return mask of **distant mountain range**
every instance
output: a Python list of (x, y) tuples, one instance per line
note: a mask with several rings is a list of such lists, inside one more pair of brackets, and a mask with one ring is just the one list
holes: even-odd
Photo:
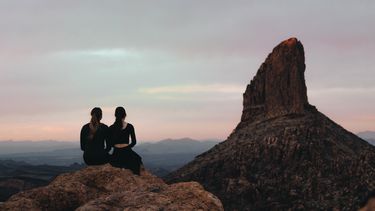
[(175, 170), (192, 160), (198, 155), (210, 149), (220, 141), (216, 140), (207, 140), (199, 141), (188, 138), (183, 138), (181, 139), (166, 139), (158, 142), (152, 143), (145, 143), (137, 145), (134, 148), (135, 151), (141, 155), (145, 166), (148, 169), (154, 174), (158, 176), (163, 176), (174, 170)]
[[(3, 201), (13, 194), (20, 191), (40, 186), (47, 185), (55, 176), (65, 172), (74, 171), (84, 167), (82, 156), (82, 151), (80, 150), (78, 142), (48, 141), (0, 141), (0, 202)], [(219, 143), (219, 140), (202, 140), (200, 141), (189, 138), (183, 138), (179, 139), (167, 139), (156, 142), (141, 142), (133, 149), (142, 156), (146, 168), (156, 175), (160, 176), (164, 176), (191, 161), (198, 155), (210, 149)], [(362, 138), (375, 145), (375, 132), (371, 131), (357, 133)]]
[(53, 178), (62, 173), (73, 171), (80, 169), (86, 165), (73, 164), (69, 166), (62, 166), (40, 165), (31, 165), (25, 162), (20, 161), (6, 160), (0, 160), (0, 201), (4, 201), (12, 195), (18, 192), (36, 187), (47, 185)]
[(170, 153), (187, 154), (199, 152), (203, 152), (209, 149), (219, 142), (219, 140), (204, 140), (200, 141), (189, 138), (182, 138), (180, 139), (167, 139), (156, 142), (147, 142), (136, 145), (134, 149), (138, 152), (142, 154), (161, 154)]
[(358, 136), (364, 139), (375, 139), (375, 131), (365, 131), (357, 133)]
[[(218, 140), (206, 140), (200, 141), (189, 138), (183, 138), (181, 139), (167, 139), (156, 142), (148, 142), (140, 143), (134, 147), (134, 150), (142, 156), (146, 167), (150, 169), (155, 174), (160, 176), (181, 166), (191, 160), (197, 155), (209, 149), (219, 142)], [(4, 142), (0, 142), (0, 159), (10, 159), (16, 161), (22, 161), (34, 165), (49, 165), (68, 166), (74, 163), (83, 163), (82, 155), (83, 153), (80, 149), (78, 142), (59, 142), (49, 141), (29, 142), (25, 141), (21, 142), (9, 141)]]
[[(77, 142), (42, 141), (35, 142), (25, 141), (20, 142), (12, 141), (0, 142), (0, 202), (6, 199), (11, 195), (20, 191), (39, 186), (47, 185), (51, 179), (57, 175), (65, 172), (74, 171), (84, 167), (82, 156), (83, 152), (81, 151)], [(200, 141), (186, 138), (180, 139), (167, 139), (157, 142), (142, 142), (135, 146), (134, 150), (141, 155), (146, 168), (155, 175), (163, 176), (174, 170), (175, 170), (192, 160), (196, 156), (218, 144), (219, 140), (206, 140)]]
[(41, 152), (46, 152), (56, 150), (71, 148), (76, 148), (79, 146), (79, 142), (57, 141), (50, 140), (44, 141), (16, 141), (9, 140), (5, 141), (0, 141), (0, 155), (11, 154), (20, 153)]
[(365, 131), (357, 133), (358, 136), (367, 141), (371, 144), (375, 146), (375, 131)]

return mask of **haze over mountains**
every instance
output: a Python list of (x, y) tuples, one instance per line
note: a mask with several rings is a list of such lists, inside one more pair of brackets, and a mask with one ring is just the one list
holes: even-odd
[[(29, 140), (21, 141), (4, 140), (0, 142), (0, 155), (13, 154), (44, 152), (50, 152), (56, 150), (60, 150), (71, 149), (76, 148), (80, 150), (79, 141), (57, 141), (53, 140), (37, 141), (27, 141)], [(147, 148), (152, 146), (153, 149), (149, 150), (156, 153), (159, 152), (164, 152), (163, 150), (179, 152), (183, 149), (183, 147), (189, 146), (189, 149), (184, 149), (190, 151), (200, 151), (203, 146), (204, 149), (206, 145), (210, 146), (213, 142), (214, 144), (220, 141), (216, 139), (196, 140), (186, 137), (185, 138), (175, 139), (166, 139), (158, 141), (140, 141), (136, 146), (143, 150)]]
[(67, 166), (40, 165), (31, 165), (25, 162), (20, 161), (6, 160), (0, 160), (0, 202), (6, 200), (12, 195), (21, 191), (37, 187), (46, 185), (55, 177), (60, 174), (64, 173), (78, 170), (86, 166), (84, 165), (74, 164)]
[[(82, 151), (80, 150), (78, 142), (50, 141), (0, 141), (0, 201), (4, 201), (17, 192), (40, 186), (47, 185), (53, 178), (62, 173), (78, 170), (84, 167), (82, 156)], [(157, 176), (164, 176), (194, 159), (194, 157), (208, 150), (220, 142), (217, 140), (207, 140), (199, 141), (188, 138), (183, 138), (179, 139), (167, 139), (156, 142), (142, 142), (134, 148), (143, 158), (148, 169)], [(375, 131), (364, 131), (357, 134), (370, 143), (375, 144)]]
[[(61, 156), (69, 154), (76, 156), (78, 152), (81, 153), (78, 141), (75, 142), (71, 141), (57, 141), (53, 140), (39, 141), (20, 141), (4, 140), (0, 142), (0, 158), (9, 157), (9, 158), (14, 157), (32, 157), (38, 155), (61, 155)], [(155, 142), (141, 142), (134, 148), (143, 153), (159, 154), (163, 154), (167, 152), (182, 153), (199, 152), (212, 146), (220, 141), (216, 139), (198, 141), (190, 138), (183, 138), (179, 139), (166, 139)], [(357, 135), (375, 146), (375, 131), (364, 131), (362, 132), (358, 132)], [(56, 165), (69, 165), (72, 163), (66, 162), (57, 162)], [(47, 163), (35, 161), (30, 163), (39, 164), (49, 164)], [(81, 160), (75, 160), (72, 162), (83, 162), (82, 158)], [(47, 159), (43, 162), (49, 162)]]
[(39, 141), (21, 141), (3, 140), (5, 141), (0, 141), (0, 155), (13, 154), (21, 153), (40, 152), (46, 152), (55, 150), (62, 149), (76, 148), (80, 144), (78, 142), (56, 141), (51, 140)]
[[(0, 201), (4, 201), (14, 194), (20, 191), (46, 185), (56, 176), (66, 172), (75, 171), (84, 167), (82, 156), (82, 152), (78, 142), (48, 141), (0, 141)], [(188, 138), (183, 138), (176, 140), (168, 139), (157, 142), (144, 143), (140, 142), (135, 148), (142, 156), (147, 168), (157, 175), (162, 176), (179, 167), (191, 160), (197, 155), (207, 150), (219, 142), (216, 140), (209, 140), (199, 141)]]
[[(0, 202), (17, 192), (35, 187), (46, 185), (56, 176), (62, 173), (77, 170), (84, 167), (82, 156), (82, 152), (77, 142), (48, 141), (37, 141), (33, 142), (27, 141), (2, 141), (0, 145)], [(146, 168), (155, 175), (163, 176), (194, 159), (195, 156), (209, 149), (220, 141), (216, 140), (207, 140), (199, 141), (188, 138), (180, 139), (167, 139), (157, 142), (141, 142), (133, 148), (142, 156)]]
[[(3, 201), (19, 191), (48, 184), (54, 177), (62, 173), (77, 170), (84, 167), (82, 156), (82, 151), (80, 150), (78, 142), (50, 141), (0, 141), (0, 201)], [(163, 176), (191, 161), (197, 155), (208, 150), (220, 142), (217, 140), (207, 140), (199, 141), (188, 138), (183, 138), (179, 139), (167, 139), (156, 142), (141, 142), (134, 149), (142, 155), (148, 169), (156, 175)], [(370, 143), (375, 144), (375, 131), (364, 131), (357, 134)]]
[(357, 133), (358, 136), (364, 139), (370, 143), (371, 144), (375, 146), (375, 131), (365, 131)]
[[(17, 161), (21, 161), (35, 165), (41, 165), (45, 164), (49, 165), (68, 166), (74, 163), (83, 163), (82, 153), (78, 142), (46, 141), (29, 142), (27, 141), (5, 141), (0, 143), (0, 159), (9, 159)], [(216, 140), (205, 140), (199, 141), (188, 138), (182, 138), (180, 139), (167, 139), (157, 142), (139, 142), (134, 148), (143, 158), (145, 164), (148, 168), (161, 170), (167, 172), (176, 169), (192, 159), (197, 155), (209, 149), (220, 141)]]

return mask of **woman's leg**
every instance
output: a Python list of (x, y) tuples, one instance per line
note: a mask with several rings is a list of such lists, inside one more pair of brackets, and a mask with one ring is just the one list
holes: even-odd
[(109, 161), (110, 159), (109, 163), (114, 167), (122, 168), (121, 167), (120, 162), (119, 162), (121, 159), (120, 153), (121, 153), (119, 149), (115, 148), (112, 155), (110, 156)]
[(131, 150), (131, 162), (132, 170), (134, 174), (140, 175), (140, 170), (142, 162), (142, 159), (135, 151)]
[(103, 151), (104, 152), (85, 152), (83, 157), (86, 164), (89, 165), (102, 165), (108, 163), (109, 159), (108, 157), (109, 157), (107, 153)]
[(96, 163), (94, 158), (91, 154), (91, 153), (84, 152), (83, 158), (85, 163), (90, 166), (91, 165), (96, 165)]

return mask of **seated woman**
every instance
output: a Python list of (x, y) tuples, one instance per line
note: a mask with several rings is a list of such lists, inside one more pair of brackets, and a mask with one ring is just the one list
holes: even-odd
[(82, 127), (80, 135), (80, 140), (81, 150), (84, 151), (83, 157), (84, 161), (87, 165), (99, 165), (104, 164), (109, 162), (109, 155), (108, 153), (111, 149), (108, 143), (108, 126), (104, 124), (100, 123), (100, 121), (102, 118), (102, 111), (99, 107), (94, 107), (91, 112), (91, 121), (87, 124)]
[[(135, 174), (140, 175), (140, 167), (142, 164), (142, 158), (135, 152), (132, 149), (136, 144), (135, 130), (132, 124), (125, 122), (126, 112), (123, 107), (117, 107), (115, 111), (115, 115), (116, 119), (113, 125), (109, 126), (110, 136), (109, 134), (111, 144), (114, 148), (113, 154), (110, 162), (112, 166), (129, 169)], [(129, 145), (129, 139), (131, 136), (131, 142)]]

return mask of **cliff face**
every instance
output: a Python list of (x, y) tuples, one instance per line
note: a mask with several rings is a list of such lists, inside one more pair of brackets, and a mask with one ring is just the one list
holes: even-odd
[(241, 122), (253, 121), (257, 119), (271, 118), (277, 116), (289, 114), (300, 114), (311, 108), (308, 102), (304, 75), (305, 69), (305, 65), (304, 50), (302, 44), (295, 38), (290, 38), (277, 46), (267, 58), (265, 62), (260, 67), (256, 75), (247, 87), (243, 97), (243, 111), (241, 119)]
[(169, 183), (185, 181), (198, 181), (208, 190), (220, 198), (226, 210), (327, 210), (335, 208), (343, 210), (353, 210), (357, 209), (361, 199), (370, 190), (375, 188), (375, 147), (366, 142), (340, 126), (318, 111), (308, 103), (304, 74), (305, 68), (303, 46), (297, 39), (291, 38), (279, 44), (272, 52), (261, 66), (256, 75), (247, 87), (244, 94), (243, 111), (240, 123), (225, 141), (217, 145), (180, 169), (172, 173), (165, 178)]
[(13, 195), (10, 199), (0, 206), (0, 210), (83, 210), (120, 210), (223, 210), (221, 202), (213, 195), (203, 189), (201, 185), (195, 182), (188, 182), (169, 185), (165, 184), (161, 179), (145, 172), (140, 176), (133, 175), (130, 171), (112, 167), (109, 165), (89, 167), (73, 173), (69, 173), (63, 174), (54, 179), (48, 186), (37, 188)]

